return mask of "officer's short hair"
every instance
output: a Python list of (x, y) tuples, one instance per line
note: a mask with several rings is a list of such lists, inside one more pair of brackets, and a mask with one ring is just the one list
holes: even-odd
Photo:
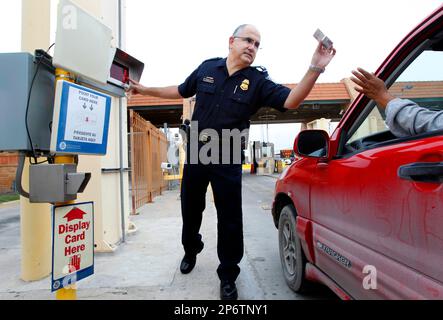
[(239, 26), (238, 26), (233, 33), (233, 36), (238, 36), (241, 31), (247, 26), (250, 24), (243, 24)]

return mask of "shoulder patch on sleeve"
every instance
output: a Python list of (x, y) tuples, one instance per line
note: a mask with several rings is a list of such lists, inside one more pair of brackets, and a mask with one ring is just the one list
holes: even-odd
[(222, 57), (217, 57), (215, 58), (211, 58), (204, 61), (202, 62), (217, 61), (223, 59)]
[(267, 69), (265, 67), (261, 66), (255, 66), (254, 68), (261, 73), (266, 74), (267, 74)]
[(271, 80), (271, 79), (266, 68), (262, 66), (254, 66), (256, 67), (252, 67), (256, 70), (266, 78), (267, 80)]

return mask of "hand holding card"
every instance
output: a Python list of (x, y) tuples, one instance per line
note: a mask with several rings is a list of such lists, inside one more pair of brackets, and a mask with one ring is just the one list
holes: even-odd
[(324, 34), (320, 29), (317, 29), (313, 36), (320, 42), (321, 42), (324, 47), (328, 50), (333, 47), (333, 42), (326, 36)]

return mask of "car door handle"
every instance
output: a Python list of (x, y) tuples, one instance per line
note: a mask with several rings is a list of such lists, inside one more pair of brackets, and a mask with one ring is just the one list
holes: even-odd
[(431, 163), (425, 162), (423, 163), (413, 163), (401, 166), (398, 171), (398, 176), (403, 179), (410, 180), (418, 182), (437, 183), (443, 183), (443, 162), (433, 162)]

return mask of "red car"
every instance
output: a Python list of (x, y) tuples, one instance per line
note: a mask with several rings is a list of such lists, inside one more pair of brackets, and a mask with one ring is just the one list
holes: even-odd
[[(279, 235), (280, 255), (284, 276), (290, 288), (297, 292), (305, 290), (312, 281), (323, 283), (330, 288), (342, 299), (443, 299), (443, 129), (418, 135), (401, 138), (394, 137), (385, 124), (385, 113), (375, 102), (360, 94), (351, 105), (331, 137), (326, 132), (318, 130), (301, 131), (294, 144), (294, 150), (301, 159), (294, 162), (277, 181), (272, 213)], [(443, 5), (407, 35), (393, 51), (376, 72), (394, 95), (410, 99), (427, 108), (443, 109)]]

